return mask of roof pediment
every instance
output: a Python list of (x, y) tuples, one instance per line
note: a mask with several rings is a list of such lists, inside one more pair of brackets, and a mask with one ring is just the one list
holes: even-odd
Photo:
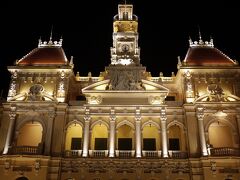
[(98, 104), (111, 103), (128, 104), (134, 103), (138, 102), (142, 104), (161, 104), (163, 103), (166, 96), (168, 95), (169, 91), (167, 88), (159, 84), (146, 80), (141, 80), (141, 86), (145, 89), (137, 90), (107, 90), (109, 85), (110, 80), (108, 79), (109, 80), (104, 80), (90, 85), (82, 89), (82, 93), (86, 96), (87, 102), (90, 104)]

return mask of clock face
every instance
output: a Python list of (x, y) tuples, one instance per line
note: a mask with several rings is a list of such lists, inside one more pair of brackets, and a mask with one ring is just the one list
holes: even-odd
[(124, 43), (121, 47), (122, 51), (124, 52), (128, 52), (129, 50), (129, 45), (125, 44)]

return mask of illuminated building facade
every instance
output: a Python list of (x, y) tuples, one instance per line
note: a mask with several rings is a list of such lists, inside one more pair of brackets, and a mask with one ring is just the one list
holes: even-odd
[(189, 48), (184, 60), (178, 59), (178, 72), (170, 77), (164, 77), (161, 72), (158, 77), (153, 77), (140, 62), (140, 49), (138, 45), (138, 18), (133, 13), (133, 6), (129, 4), (120, 4), (113, 23), (113, 44), (111, 48), (111, 62), (98, 77), (93, 77), (90, 72), (86, 78), (73, 72), (73, 59), (68, 60), (62, 47), (62, 39), (54, 42), (51, 37), (48, 42), (40, 40), (38, 46), (8, 69), (11, 74), (11, 80), (7, 100), (1, 107), (0, 146), (1, 151), (0, 166), (1, 179), (16, 180), (78, 180), (82, 179), (91, 180), (101, 180), (105, 179), (124, 180), (140, 179), (149, 180), (167, 179), (181, 180), (240, 179), (240, 173), (240, 97), (240, 67), (237, 61), (233, 60), (215, 47), (212, 39), (204, 42), (200, 36), (198, 41), (189, 40)]

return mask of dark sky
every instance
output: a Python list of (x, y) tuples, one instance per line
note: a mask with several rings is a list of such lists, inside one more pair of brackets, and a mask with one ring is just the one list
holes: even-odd
[[(110, 48), (112, 45), (112, 23), (113, 17), (117, 12), (117, 4), (125, 1), (120, 0), (74, 1), (69, 0), (64, 3), (57, 1), (32, 1), (28, 2), (22, 1), (10, 1), (0, 6), (1, 40), (0, 44), (1, 50), (1, 64), (0, 62), (1, 88), (6, 92), (8, 87), (10, 74), (7, 71), (7, 66), (12, 65), (16, 59), (19, 59), (37, 46), (40, 35), (43, 40), (48, 40), (53, 25), (53, 39), (58, 41), (61, 36), (63, 37), (63, 47), (68, 58), (74, 55), (75, 72), (79, 71), (82, 76), (86, 75), (90, 70), (94, 76), (98, 76), (100, 71), (104, 71), (104, 67), (110, 63)], [(200, 27), (203, 39), (208, 41), (210, 36), (213, 36), (215, 46), (233, 59), (240, 59), (240, 21), (240, 7), (228, 1), (215, 3), (216, 2), (193, 1), (189, 2), (172, 0), (167, 1), (139, 0), (129, 0), (134, 6), (134, 12), (139, 18), (139, 45), (141, 48), (141, 62), (153, 76), (158, 76), (160, 71), (164, 72), (164, 75), (170, 75), (172, 71), (176, 72), (177, 56), (184, 60), (188, 47), (188, 40), (190, 35), (194, 41), (198, 37), (198, 27)]]

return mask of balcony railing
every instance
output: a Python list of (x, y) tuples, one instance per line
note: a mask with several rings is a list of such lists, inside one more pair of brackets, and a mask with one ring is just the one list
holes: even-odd
[(32, 155), (41, 154), (42, 148), (39, 146), (16, 146), (11, 148), (9, 153), (12, 154), (19, 154)]
[(146, 151), (144, 150), (142, 151), (143, 157), (150, 158), (160, 158), (161, 156), (161, 151)]
[(169, 157), (175, 159), (184, 159), (188, 158), (188, 153), (183, 151), (180, 151), (170, 150), (168, 151), (169, 153)]
[(65, 150), (64, 155), (66, 157), (81, 157), (82, 153), (82, 150)]
[(135, 153), (135, 150), (116, 150), (115, 153), (116, 153), (116, 157), (123, 158), (130, 158), (134, 157)]
[(108, 155), (108, 150), (89, 150), (89, 156), (92, 157), (97, 157), (95, 158), (100, 157), (101, 158), (109, 156)]
[(240, 156), (240, 149), (238, 148), (220, 147), (222, 148), (214, 148), (210, 149), (211, 156)]

